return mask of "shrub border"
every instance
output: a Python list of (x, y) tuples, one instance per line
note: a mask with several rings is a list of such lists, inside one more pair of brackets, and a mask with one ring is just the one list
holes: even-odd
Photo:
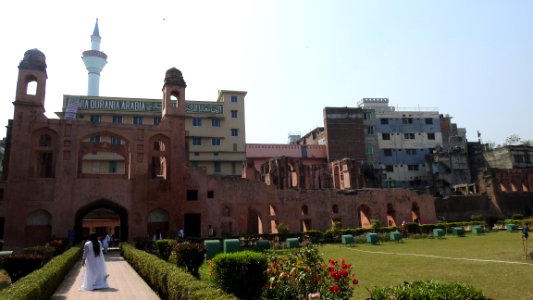
[(202, 300), (206, 299), (223, 300), (237, 300), (237, 298), (207, 284), (200, 281), (193, 276), (181, 270), (178, 266), (163, 260), (156, 256), (135, 248), (134, 246), (127, 244), (121, 244), (121, 250), (122, 256), (132, 267), (147, 283), (153, 289), (158, 293), (161, 298), (172, 300)]
[(0, 299), (24, 300), (25, 299), (49, 299), (64, 280), (66, 276), (80, 258), (82, 251), (81, 247), (73, 247), (66, 251), (62, 254), (51, 259), (48, 263), (19, 280), (10, 287), (8, 287), (0, 291)]

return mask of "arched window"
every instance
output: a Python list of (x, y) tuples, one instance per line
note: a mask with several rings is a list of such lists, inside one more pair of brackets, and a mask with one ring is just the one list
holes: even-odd
[(54, 178), (54, 157), (53, 138), (51, 133), (44, 133), (41, 131), (34, 136), (35, 162), (35, 176), (42, 178)]

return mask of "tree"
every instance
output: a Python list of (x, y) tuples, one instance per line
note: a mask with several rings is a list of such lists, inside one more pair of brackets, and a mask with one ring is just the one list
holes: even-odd
[(521, 138), (516, 134), (511, 134), (513, 135), (508, 136), (505, 141), (505, 145), (516, 145), (520, 143), (521, 142)]

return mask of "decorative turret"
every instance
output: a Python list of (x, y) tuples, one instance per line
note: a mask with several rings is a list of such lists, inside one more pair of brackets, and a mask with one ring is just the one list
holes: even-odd
[[(174, 67), (166, 71), (163, 89), (163, 107), (162, 111), (163, 117), (167, 115), (174, 114), (185, 114), (185, 90), (187, 86), (182, 74), (181, 71)], [(176, 100), (175, 104), (171, 102)]]
[(83, 54), (82, 59), (88, 71), (88, 90), (87, 95), (92, 96), (99, 96), (99, 88), (100, 74), (107, 62), (107, 55), (103, 52), (100, 51), (100, 46), (101, 38), (99, 34), (98, 19), (96, 19), (96, 23), (93, 32), (91, 36), (91, 50), (84, 51)]
[(47, 77), (46, 68), (47, 68), (45, 55), (39, 49), (30, 49), (24, 53), (24, 57), (18, 66), (19, 70), (15, 106), (15, 110), (18, 111), (30, 109), (44, 114), (44, 104), (46, 83)]

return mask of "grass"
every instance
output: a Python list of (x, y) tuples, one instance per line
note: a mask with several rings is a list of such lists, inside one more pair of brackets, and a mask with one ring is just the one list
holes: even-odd
[[(370, 295), (367, 290), (377, 286), (381, 287), (400, 284), (405, 281), (424, 280), (436, 280), (449, 283), (456, 282), (465, 283), (483, 291), (485, 295), (493, 299), (533, 299), (533, 289), (529, 288), (533, 277), (533, 260), (526, 260), (520, 233), (511, 233), (502, 231), (476, 235), (467, 233), (465, 237), (458, 237), (451, 235), (441, 239), (407, 239), (400, 243), (388, 242), (376, 245), (366, 244), (358, 244), (348, 247), (338, 244), (328, 244), (318, 247), (326, 261), (330, 258), (336, 259), (343, 258), (352, 265), (359, 282), (359, 286), (355, 288), (353, 299), (367, 299)], [(203, 264), (200, 271), (202, 281), (209, 283), (209, 278), (207, 264)], [(528, 246), (528, 252), (533, 252), (533, 238)]]
[[(407, 239), (403, 243), (389, 242), (377, 245), (359, 244), (349, 247), (344, 247), (340, 245), (324, 245), (319, 248), (325, 259), (332, 258), (337, 259), (343, 257), (347, 262), (351, 263), (359, 281), (359, 286), (355, 290), (353, 299), (365, 299), (369, 297), (368, 290), (375, 286), (380, 287), (399, 284), (405, 281), (424, 280), (432, 279), (445, 282), (460, 282), (468, 284), (483, 291), (485, 295), (493, 299), (533, 299), (533, 289), (528, 288), (533, 277), (533, 260), (526, 260), (521, 239), (519, 233), (498, 232), (479, 235), (472, 235), (468, 234), (464, 237), (447, 236), (443, 239)], [(533, 251), (533, 241), (530, 241), (529, 252)], [(521, 264), (513, 264), (508, 262), (517, 262)], [(463, 258), (474, 259), (465, 261)]]

